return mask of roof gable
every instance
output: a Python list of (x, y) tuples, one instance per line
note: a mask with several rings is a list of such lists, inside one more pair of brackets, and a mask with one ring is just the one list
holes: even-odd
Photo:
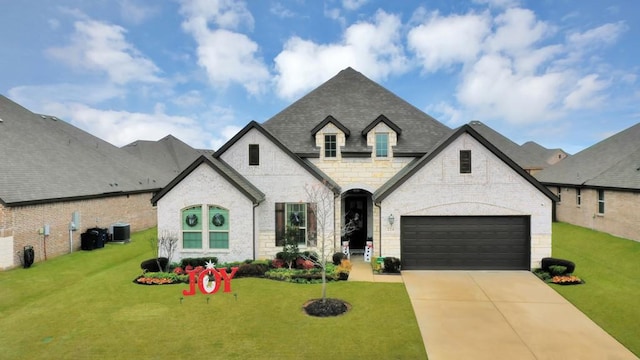
[[(394, 156), (409, 156), (422, 155), (444, 136), (451, 132), (449, 128), (352, 68), (347, 68), (342, 71), (265, 122), (263, 126), (284, 143), (293, 152), (302, 156), (319, 153), (314, 140), (309, 135), (316, 126), (318, 119), (324, 119), (330, 115), (337, 119), (353, 133), (359, 133), (381, 114), (403, 131), (403, 136), (399, 138), (394, 150)], [(367, 144), (365, 136), (349, 136), (343, 149), (343, 153), (371, 153), (371, 149)]]
[(376, 126), (381, 122), (388, 126), (390, 128), (394, 131), (395, 131), (398, 136), (401, 134), (402, 130), (394, 123), (385, 116), (381, 114), (372, 122), (362, 130), (361, 135), (365, 136)]
[(525, 171), (511, 159), (490, 142), (486, 139), (471, 126), (467, 124), (459, 128), (449, 136), (445, 138), (438, 144), (434, 147), (433, 151), (410, 163), (376, 191), (373, 196), (375, 202), (379, 204), (382, 201), (406, 181), (445, 149), (456, 139), (466, 132), (512, 169), (535, 187), (541, 192), (554, 201), (558, 198), (532, 176)]
[(339, 194), (341, 190), (340, 186), (331, 179), (313, 164), (301, 158), (293, 152), (262, 126), (254, 121), (252, 121), (240, 131), (217, 151), (214, 153), (213, 157), (217, 159), (236, 143), (250, 131), (255, 129), (263, 135), (308, 172), (320, 181), (326, 184), (334, 193)]
[(258, 204), (265, 199), (265, 194), (258, 189), (240, 174), (233, 169), (221, 160), (201, 155), (190, 165), (175, 178), (165, 187), (154, 196), (151, 200), (152, 204), (156, 205), (158, 201), (173, 189), (178, 184), (191, 174), (196, 169), (201, 165), (204, 164), (210, 167), (241, 192), (255, 204)]
[(346, 137), (350, 137), (350, 130), (332, 116), (328, 115), (325, 119), (316, 126), (311, 131), (312, 136), (316, 136), (314, 135), (328, 124), (331, 123), (334, 125), (344, 133)]

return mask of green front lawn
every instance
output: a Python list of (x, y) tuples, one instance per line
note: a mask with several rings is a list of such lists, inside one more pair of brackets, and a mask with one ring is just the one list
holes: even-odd
[(188, 289), (188, 284), (150, 286), (133, 284), (132, 280), (140, 274), (139, 263), (152, 256), (147, 240), (155, 234), (155, 229), (134, 234), (131, 244), (111, 245), (90, 252), (82, 251), (35, 264), (32, 268), (0, 272), (0, 359), (72, 358), (76, 359), (205, 358), (232, 359), (369, 358), (392, 359), (425, 359), (426, 355), (423, 343), (404, 284), (392, 283), (333, 282), (328, 284), (328, 296), (344, 299), (354, 307), (344, 316), (332, 318), (311, 318), (303, 313), (302, 306), (307, 300), (319, 297), (321, 293), (320, 285), (295, 284), (255, 278), (240, 278), (232, 281), (232, 293), (218, 293), (206, 296), (198, 292), (195, 296), (183, 296), (182, 291)]
[(576, 265), (575, 274), (586, 282), (582, 285), (568, 286), (550, 285), (558, 292), (634, 353), (640, 357), (640, 243), (564, 223), (554, 223), (553, 228), (553, 256), (573, 261)]

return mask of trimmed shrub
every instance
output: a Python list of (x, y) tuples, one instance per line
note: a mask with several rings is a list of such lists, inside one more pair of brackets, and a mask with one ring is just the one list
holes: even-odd
[(217, 265), (218, 261), (218, 258), (214, 256), (209, 257), (189, 258), (185, 258), (181, 260), (180, 266), (184, 268), (185, 268), (189, 265), (193, 267), (204, 266), (206, 266), (206, 263), (210, 261)]
[(567, 267), (559, 265), (551, 265), (549, 267), (551, 275), (562, 275), (566, 273), (567, 271)]
[(395, 257), (385, 257), (384, 260), (384, 272), (391, 273), (399, 273), (401, 264), (400, 259)]
[(341, 264), (342, 259), (343, 259), (346, 257), (344, 253), (340, 252), (337, 252), (333, 254), (332, 258), (333, 264), (337, 266)]
[(264, 263), (250, 263), (248, 264), (246, 263), (239, 266), (237, 271), (235, 277), (263, 277), (265, 273), (269, 270), (269, 265)]
[[(155, 258), (146, 260), (142, 262), (140, 266), (144, 273), (145, 272), (157, 272), (164, 271), (164, 270), (169, 262), (168, 258), (162, 257), (158, 258)], [(160, 267), (159, 268), (158, 263), (160, 263)]]
[(568, 260), (549, 257), (543, 258), (541, 262), (541, 269), (550, 273), (552, 272), (550, 267), (554, 265), (566, 267), (566, 272), (558, 275), (570, 274), (575, 271), (575, 264), (571, 261)]

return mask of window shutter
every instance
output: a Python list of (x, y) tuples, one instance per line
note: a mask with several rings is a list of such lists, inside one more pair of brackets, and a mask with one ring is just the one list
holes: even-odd
[(275, 224), (276, 242), (276, 246), (284, 246), (285, 226), (285, 203), (275, 203)]
[(317, 244), (317, 222), (316, 215), (317, 203), (307, 203), (307, 227), (308, 245), (314, 248)]

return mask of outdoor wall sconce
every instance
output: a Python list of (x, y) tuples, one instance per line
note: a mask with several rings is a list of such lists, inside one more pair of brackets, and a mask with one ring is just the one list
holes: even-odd
[(391, 225), (391, 227), (394, 223), (395, 219), (393, 215), (394, 214), (390, 214), (388, 218), (389, 225)]

